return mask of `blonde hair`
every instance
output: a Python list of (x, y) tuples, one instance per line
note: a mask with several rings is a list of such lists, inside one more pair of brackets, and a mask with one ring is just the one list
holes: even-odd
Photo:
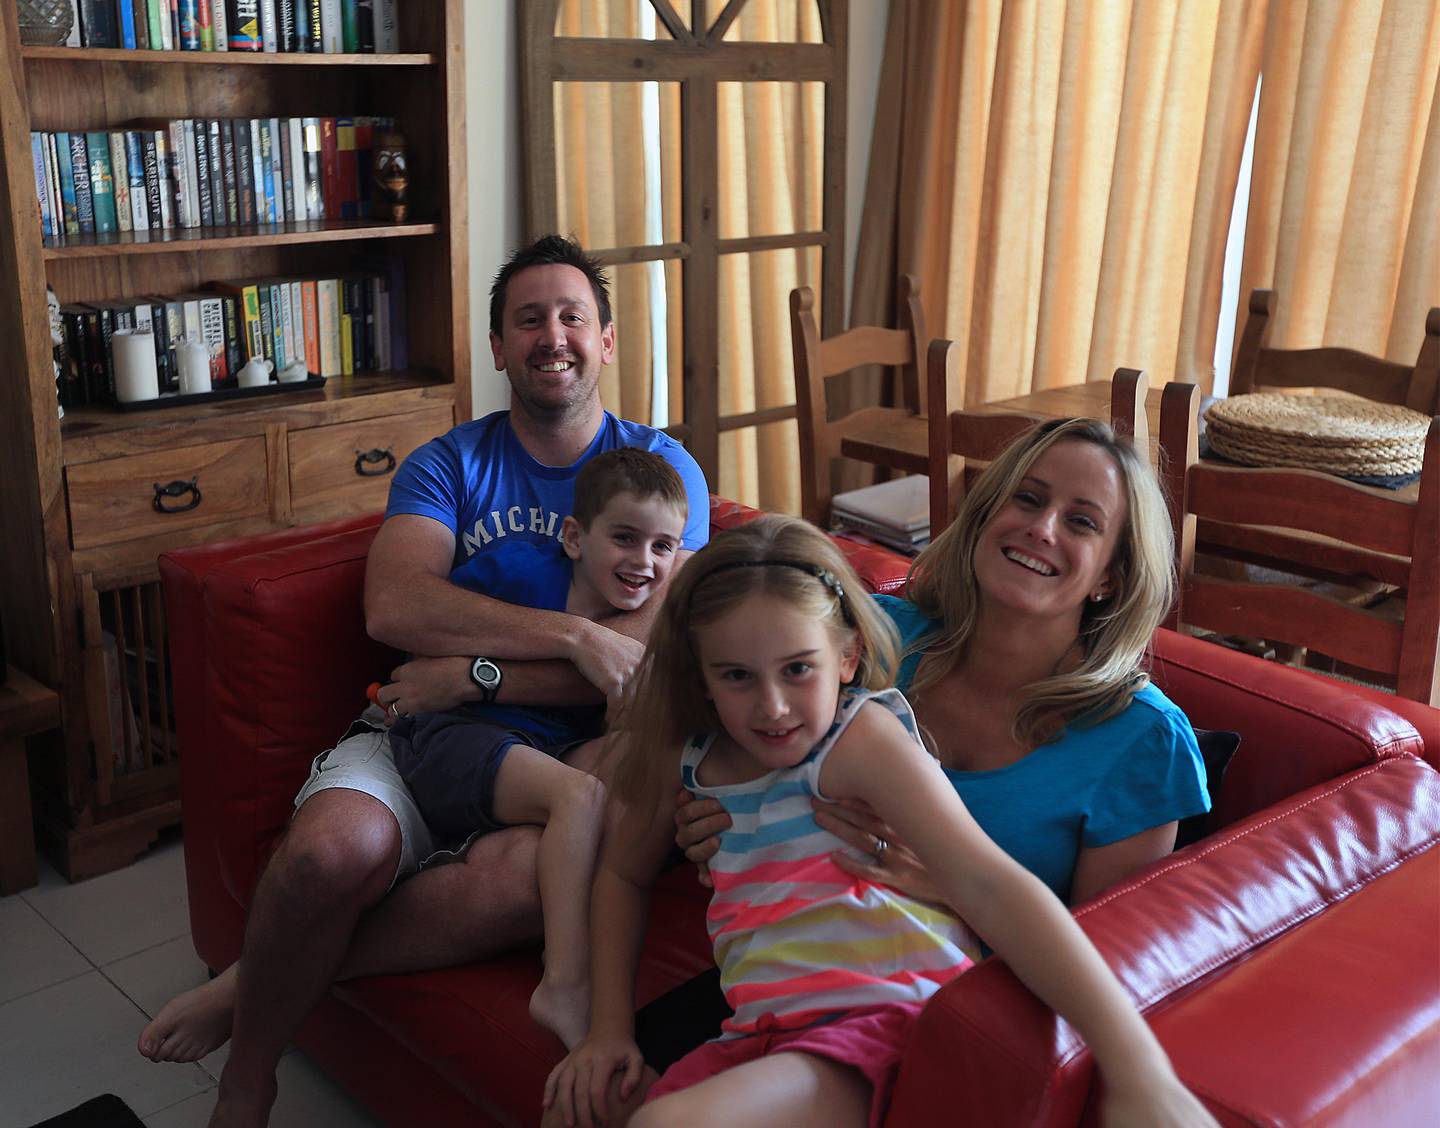
[(703, 677), (694, 639), (695, 629), (717, 622), (753, 595), (772, 595), (805, 616), (827, 624), (839, 636), (855, 636), (860, 655), (852, 685), (876, 690), (891, 685), (896, 665), (897, 637), (894, 626), (875, 604), (834, 542), (813, 526), (796, 518), (770, 515), (720, 533), (687, 562), (671, 584), (649, 637), (647, 650), (626, 695), (620, 724), (628, 733), (613, 784), (623, 802), (653, 804), (674, 761), (669, 757), (689, 735), (715, 728), (718, 721), (705, 695)]
[(1088, 442), (1107, 452), (1121, 474), (1128, 503), (1126, 521), (1118, 536), (1110, 566), (1111, 591), (1101, 602), (1083, 604), (1078, 640), (1081, 660), (1076, 668), (1043, 679), (1023, 689), (1012, 725), (1013, 738), (1028, 748), (1056, 737), (1063, 725), (1080, 718), (1092, 724), (1121, 712), (1148, 680), (1143, 663), (1146, 648), (1174, 598), (1173, 534), (1162, 491), (1145, 455), (1100, 420), (1079, 418), (1046, 422), (1018, 438), (979, 477), (967, 493), (955, 521), (914, 561), (904, 593), (925, 615), (942, 623), (939, 632), (921, 639), (906, 652), (924, 654), (908, 692), (913, 696), (942, 680), (966, 655), (977, 625), (981, 597), (975, 573), (976, 545), (985, 528), (1010, 500), (1035, 463), (1058, 442)]

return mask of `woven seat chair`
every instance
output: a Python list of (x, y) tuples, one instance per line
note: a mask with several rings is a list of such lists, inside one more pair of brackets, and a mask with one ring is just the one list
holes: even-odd
[[(1440, 644), (1440, 532), (1440, 418), (1432, 418), (1425, 439), (1418, 497), (1413, 500), (1312, 470), (1240, 467), (1199, 461), (1197, 447), (1199, 390), (1194, 385), (1171, 383), (1163, 391), (1159, 440), (1167, 455), (1166, 484), (1175, 536), (1180, 595), (1165, 625), (1172, 629), (1201, 628), (1225, 635), (1270, 640), (1307, 648), (1393, 685), (1399, 695), (1428, 704), (1439, 704), (1437, 648)], [(1314, 538), (1318, 552), (1338, 543), (1349, 547), (1352, 567), (1397, 585), (1403, 598), (1403, 617), (1351, 604), (1295, 583), (1262, 583), (1215, 578), (1196, 572), (1196, 519), (1216, 524), (1284, 530)]]
[(1250, 295), (1247, 319), (1238, 347), (1228, 392), (1232, 396), (1281, 387), (1316, 387), (1335, 388), (1380, 402), (1403, 406), (1430, 416), (1440, 414), (1440, 307), (1430, 309), (1426, 318), (1425, 333), (1415, 366), (1409, 367), (1345, 348), (1331, 347), (1297, 350), (1270, 349), (1268, 340), (1277, 297), (1273, 290), (1255, 289)]
[[(925, 353), (925, 325), (917, 279), (908, 274), (901, 277), (897, 294), (898, 326), (893, 329), (863, 325), (821, 340), (815, 316), (812, 288), (800, 287), (791, 292), (790, 303), (797, 418), (800, 450), (801, 506), (803, 518), (823, 528), (828, 523), (833, 495), (832, 464), (839, 456), (842, 437), (891, 421), (914, 416), (924, 410), (918, 368)], [(878, 365), (900, 369), (900, 406), (867, 406), (835, 420), (828, 418), (826, 381), (862, 366)]]
[[(1022, 433), (1046, 421), (1046, 417), (1024, 412), (999, 412), (982, 408), (946, 411), (948, 389), (957, 385), (951, 377), (959, 363), (958, 346), (947, 340), (932, 341), (927, 369), (928, 449), (932, 538), (949, 524), (974, 477)], [(1145, 374), (1139, 370), (1119, 367), (1111, 382), (1111, 425), (1120, 433), (1131, 435), (1142, 452), (1148, 447), (1148, 424), (1145, 406), (1148, 383)]]

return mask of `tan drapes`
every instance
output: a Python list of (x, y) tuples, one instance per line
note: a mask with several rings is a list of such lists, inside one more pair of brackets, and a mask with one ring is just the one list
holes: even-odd
[(1258, 286), (1275, 289), (1278, 299), (1270, 342), (1277, 347), (1345, 346), (1411, 365), (1418, 354), (1427, 309), (1440, 304), (1440, 6), (1429, 0), (1328, 0), (1322, 3), (1273, 3), (1264, 48), (1264, 70), (1240, 294)]
[(1145, 367), (1157, 381), (1179, 376), (1208, 385), (1225, 235), (1261, 49), (1263, 0), (1109, 0), (1084, 3), (1040, 0), (894, 0), (852, 308), (852, 324), (890, 322), (894, 279), (904, 270), (918, 273), (931, 334), (959, 340), (967, 357), (965, 401), (971, 405), (1086, 379), (1107, 379), (1118, 364)]

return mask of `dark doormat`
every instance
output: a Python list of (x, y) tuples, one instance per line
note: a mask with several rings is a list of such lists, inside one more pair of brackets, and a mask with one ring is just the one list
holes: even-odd
[(73, 1109), (34, 1125), (33, 1128), (144, 1128), (142, 1121), (137, 1117), (121, 1098), (113, 1094), (106, 1094), (87, 1101)]

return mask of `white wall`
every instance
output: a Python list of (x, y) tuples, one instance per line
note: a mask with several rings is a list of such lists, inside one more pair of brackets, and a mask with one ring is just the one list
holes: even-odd
[[(470, 267), (473, 410), (477, 416), (508, 406), (508, 389), (503, 374), (495, 371), (488, 343), (488, 292), (493, 273), (522, 236), (522, 186), (517, 49), (514, 0), (473, 0), (466, 4), (465, 50), (466, 68), (468, 202), (470, 237)], [(846, 277), (848, 306), (865, 185), (889, 0), (852, 0), (850, 7), (850, 44), (848, 112)]]

